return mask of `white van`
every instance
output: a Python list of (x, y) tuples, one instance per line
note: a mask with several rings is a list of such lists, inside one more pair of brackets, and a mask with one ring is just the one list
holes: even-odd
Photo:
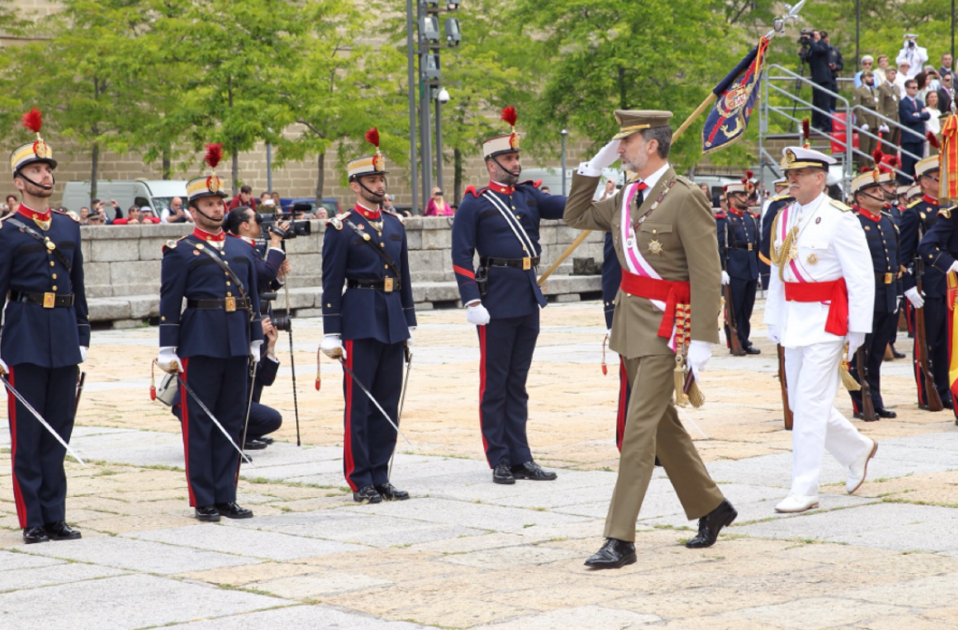
[[(168, 209), (173, 197), (180, 196), (186, 203), (186, 180), (98, 180), (96, 197), (106, 202), (104, 207), (110, 219), (114, 218), (114, 212), (109, 200), (116, 200), (125, 215), (127, 209), (133, 205), (152, 208), (156, 217), (160, 217), (163, 210)], [(61, 205), (78, 214), (81, 207), (90, 207), (90, 180), (84, 181), (71, 181), (66, 183)]]

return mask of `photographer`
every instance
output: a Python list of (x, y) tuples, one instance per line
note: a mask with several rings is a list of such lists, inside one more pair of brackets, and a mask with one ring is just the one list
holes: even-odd
[(262, 359), (259, 364), (253, 386), (252, 401), (250, 409), (246, 441), (244, 445), (244, 450), (262, 450), (272, 443), (273, 439), (265, 436), (278, 430), (282, 424), (282, 417), (279, 411), (275, 409), (259, 403), (264, 387), (271, 387), (275, 381), (279, 366), (279, 361), (275, 354), (275, 347), (278, 337), (278, 329), (273, 326), (269, 317), (264, 317), (262, 321), (263, 332), (267, 342), (262, 349)]
[(908, 79), (914, 78), (923, 69), (924, 65), (929, 59), (926, 49), (917, 45), (917, 41), (918, 35), (914, 34), (904, 34), (905, 43), (896, 58), (896, 62), (900, 67), (902, 63), (908, 63), (909, 67), (906, 77)]
[[(263, 217), (248, 207), (241, 207), (230, 211), (224, 220), (224, 228), (229, 235), (241, 239), (250, 245), (255, 254), (251, 257), (257, 272), (258, 293), (274, 291), (283, 285), (283, 281), (291, 267), (282, 248), (282, 235), (271, 230), (269, 234), (269, 247), (264, 252), (258, 245), (257, 240), (261, 238)], [(285, 231), (290, 227), (288, 222), (276, 223), (277, 229)]]
[[(830, 64), (830, 52), (831, 48), (818, 30), (802, 31), (799, 41), (801, 48), (798, 53), (803, 62), (808, 64), (810, 68), (812, 81), (818, 86), (831, 91), (834, 80), (833, 70)], [(825, 133), (830, 133), (832, 128), (831, 121), (828, 114), (831, 110), (832, 98), (829, 94), (817, 88), (813, 88), (813, 103), (814, 109), (811, 116), (811, 126)]]

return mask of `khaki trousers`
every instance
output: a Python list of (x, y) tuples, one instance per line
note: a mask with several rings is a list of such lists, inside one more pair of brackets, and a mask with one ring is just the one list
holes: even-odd
[(656, 455), (664, 468), (689, 520), (700, 518), (718, 507), (724, 497), (708, 473), (690, 437), (680, 422), (672, 400), (675, 359), (674, 354), (648, 356), (625, 360), (626, 369), (632, 388), (621, 452), (618, 476), (605, 526), (604, 537), (633, 542), (635, 538), (636, 521), (650, 481)]

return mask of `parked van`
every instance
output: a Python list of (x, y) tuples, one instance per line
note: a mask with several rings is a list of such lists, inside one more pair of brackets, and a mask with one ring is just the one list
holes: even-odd
[[(172, 198), (179, 196), (186, 202), (186, 180), (99, 180), (97, 184), (97, 198), (106, 202), (104, 207), (109, 218), (113, 219), (114, 212), (109, 200), (116, 200), (123, 213), (133, 205), (152, 208), (156, 217), (160, 217), (163, 210), (169, 209)], [(71, 181), (66, 183), (61, 205), (74, 212), (79, 212), (80, 207), (90, 207), (90, 180), (85, 181)]]

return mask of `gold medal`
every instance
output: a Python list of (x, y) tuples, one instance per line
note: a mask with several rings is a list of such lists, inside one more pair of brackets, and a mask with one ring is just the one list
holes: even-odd
[(815, 254), (811, 254), (807, 257), (806, 262), (810, 265), (814, 265), (818, 262), (818, 258)]
[(656, 239), (649, 242), (648, 248), (649, 253), (656, 255), (661, 255), (663, 251), (663, 247), (661, 243)]

